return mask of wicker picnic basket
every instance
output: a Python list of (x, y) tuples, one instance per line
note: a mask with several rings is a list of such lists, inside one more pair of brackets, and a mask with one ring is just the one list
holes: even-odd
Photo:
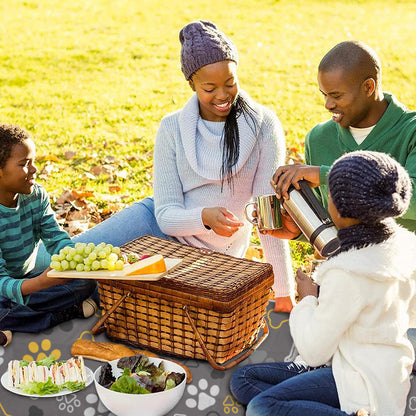
[(185, 357), (207, 360), (216, 369), (222, 370), (232, 367), (252, 353), (267, 336), (268, 328), (264, 318), (273, 280), (272, 265), (233, 257), (209, 250), (197, 248), (152, 236), (143, 236), (123, 246), (122, 253), (134, 252), (139, 255), (157, 253), (167, 257), (184, 259), (181, 263), (157, 281), (98, 280), (103, 316), (93, 327), (92, 332), (97, 333), (104, 330), (109, 338), (155, 351)]

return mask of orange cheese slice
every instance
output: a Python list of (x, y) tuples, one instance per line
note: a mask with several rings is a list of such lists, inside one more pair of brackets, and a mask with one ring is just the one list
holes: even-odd
[(130, 264), (124, 267), (123, 271), (124, 271), (125, 275), (132, 275), (153, 274), (157, 274), (165, 272), (167, 270), (165, 261), (162, 255), (157, 254), (139, 261), (135, 262), (137, 263)]

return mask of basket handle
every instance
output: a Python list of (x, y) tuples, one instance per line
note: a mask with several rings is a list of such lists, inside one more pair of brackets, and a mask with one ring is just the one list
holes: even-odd
[(204, 353), (207, 360), (214, 369), (223, 371), (233, 367), (239, 363), (244, 360), (256, 350), (265, 339), (268, 335), (269, 330), (264, 316), (261, 323), (264, 332), (261, 338), (256, 341), (246, 352), (237, 358), (231, 361), (224, 365), (217, 364), (211, 355), (206, 346), (192, 318), (189, 313), (188, 308), (185, 304), (183, 308), (191, 326), (200, 345)]
[(105, 331), (105, 327), (104, 323), (107, 319), (114, 311), (124, 300), (126, 297), (130, 296), (130, 292), (127, 292), (116, 301), (113, 305), (96, 323), (92, 328), (91, 331), (92, 334), (95, 335), (99, 334)]

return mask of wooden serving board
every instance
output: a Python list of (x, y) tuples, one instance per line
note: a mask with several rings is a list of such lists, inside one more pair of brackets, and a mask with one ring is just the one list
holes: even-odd
[(129, 275), (128, 277), (123, 270), (107, 271), (109, 270), (101, 270), (86, 272), (78, 272), (73, 270), (69, 271), (64, 271), (60, 272), (53, 270), (51, 270), (47, 273), (48, 277), (57, 278), (78, 278), (97, 279), (132, 280), (140, 280), (153, 281), (158, 280), (181, 263), (183, 259), (168, 258), (164, 258), (167, 269), (165, 272), (157, 274)]

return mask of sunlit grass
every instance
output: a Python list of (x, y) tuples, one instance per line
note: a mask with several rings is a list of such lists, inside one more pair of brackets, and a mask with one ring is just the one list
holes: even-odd
[[(50, 193), (58, 195), (65, 189), (84, 187), (102, 193), (108, 192), (108, 178), (105, 174), (94, 177), (88, 174), (93, 166), (107, 163), (109, 154), (114, 158), (110, 161), (128, 174), (110, 179), (119, 187), (119, 195), (127, 195), (126, 202), (131, 202), (151, 193), (153, 143), (160, 120), (165, 114), (177, 110), (190, 98), (191, 92), (180, 70), (178, 32), (185, 23), (198, 18), (214, 21), (236, 43), (240, 56), (239, 74), (241, 86), (257, 100), (273, 109), (281, 120), (287, 135), (287, 147), (302, 154), (304, 136), (315, 124), (328, 118), (316, 82), (316, 69), (320, 59), (334, 44), (347, 39), (360, 39), (372, 46), (379, 54), (383, 67), (384, 87), (411, 108), (416, 108), (415, 80), (416, 76), (415, 40), (416, 3), (412, 1), (366, 1), (236, 0), (217, 2), (210, 0), (70, 0), (5, 0), (0, 3), (0, 122), (16, 123), (29, 130), (35, 138), (41, 168), (49, 161), (57, 171), (41, 181)], [(77, 152), (71, 159), (65, 156), (67, 151)]]

